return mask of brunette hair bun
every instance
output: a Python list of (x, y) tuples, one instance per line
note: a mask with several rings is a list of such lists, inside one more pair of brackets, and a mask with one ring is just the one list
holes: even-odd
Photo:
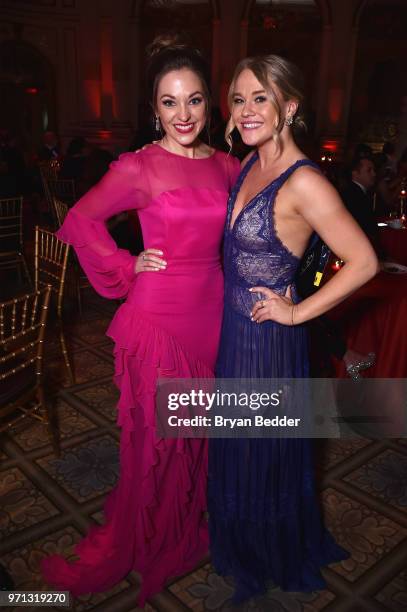
[(166, 34), (157, 36), (146, 48), (146, 52), (148, 60), (150, 61), (161, 52), (172, 50), (179, 50), (188, 48), (189, 46), (187, 41), (177, 33), (168, 33)]
[(200, 78), (208, 109), (210, 108), (210, 79), (208, 66), (203, 56), (199, 50), (188, 43), (184, 35), (169, 33), (156, 37), (146, 50), (148, 59), (147, 68), (147, 80), (150, 92), (152, 104), (154, 109), (158, 85), (162, 77), (169, 72), (176, 70), (187, 69), (192, 71)]

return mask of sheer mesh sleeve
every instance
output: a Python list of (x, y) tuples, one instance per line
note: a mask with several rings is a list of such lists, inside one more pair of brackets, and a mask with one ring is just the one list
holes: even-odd
[(68, 213), (64, 223), (56, 234), (58, 238), (72, 245), (83, 268), (95, 290), (103, 296), (114, 299), (125, 297), (135, 277), (135, 263), (137, 258), (125, 250), (119, 249), (107, 230), (105, 223), (107, 219), (123, 211), (140, 207), (146, 198), (140, 186), (140, 173), (141, 160), (139, 154), (125, 153), (117, 161), (112, 163), (109, 170), (99, 183), (87, 192)]

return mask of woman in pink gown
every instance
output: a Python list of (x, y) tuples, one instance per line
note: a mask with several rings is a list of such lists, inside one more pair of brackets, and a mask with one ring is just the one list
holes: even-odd
[[(43, 560), (43, 573), (48, 583), (77, 595), (109, 589), (132, 570), (139, 572), (143, 583), (137, 600), (142, 606), (147, 597), (161, 590), (167, 579), (192, 569), (208, 551), (208, 533), (206, 519), (207, 441), (199, 439), (158, 439), (155, 435), (155, 398), (157, 377), (212, 377), (219, 340), (223, 303), (223, 278), (220, 259), (220, 248), (225, 220), (228, 194), (239, 170), (239, 161), (204, 145), (197, 139), (207, 120), (208, 92), (202, 58), (196, 51), (182, 47), (165, 47), (157, 52), (151, 63), (154, 108), (165, 135), (161, 141), (138, 153), (123, 153), (101, 181), (74, 206), (58, 234), (59, 238), (73, 245), (81, 264), (96, 290), (103, 296), (114, 299), (126, 297), (126, 301), (118, 310), (107, 332), (115, 343), (115, 381), (120, 390), (118, 422), (121, 428), (120, 458), (121, 466), (120, 480), (105, 504), (105, 524), (93, 528), (76, 547), (77, 561), (68, 562), (59, 555)], [(118, 248), (107, 232), (104, 222), (111, 216), (129, 209), (138, 209), (146, 250), (137, 258)]]

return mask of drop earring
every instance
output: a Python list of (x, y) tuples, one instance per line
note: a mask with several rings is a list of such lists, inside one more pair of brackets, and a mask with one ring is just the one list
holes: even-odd
[(293, 117), (294, 116), (290, 115), (286, 117), (285, 121), (285, 125), (287, 126), (291, 126), (293, 123)]
[(156, 115), (155, 120), (155, 129), (157, 132), (161, 132), (161, 127), (160, 120), (158, 115)]

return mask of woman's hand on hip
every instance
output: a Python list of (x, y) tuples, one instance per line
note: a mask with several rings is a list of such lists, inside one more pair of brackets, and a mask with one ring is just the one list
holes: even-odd
[(167, 265), (166, 261), (159, 256), (163, 256), (163, 252), (157, 249), (151, 249), (151, 248), (143, 251), (138, 255), (135, 266), (135, 273), (154, 271), (165, 270)]
[(282, 296), (265, 287), (253, 287), (248, 290), (253, 293), (260, 293), (265, 297), (254, 304), (252, 309), (251, 316), (252, 321), (259, 323), (269, 320), (274, 321), (281, 324), (290, 326), (295, 325), (295, 310), (296, 306), (291, 299), (291, 291), (289, 286), (287, 289), (286, 295)]

